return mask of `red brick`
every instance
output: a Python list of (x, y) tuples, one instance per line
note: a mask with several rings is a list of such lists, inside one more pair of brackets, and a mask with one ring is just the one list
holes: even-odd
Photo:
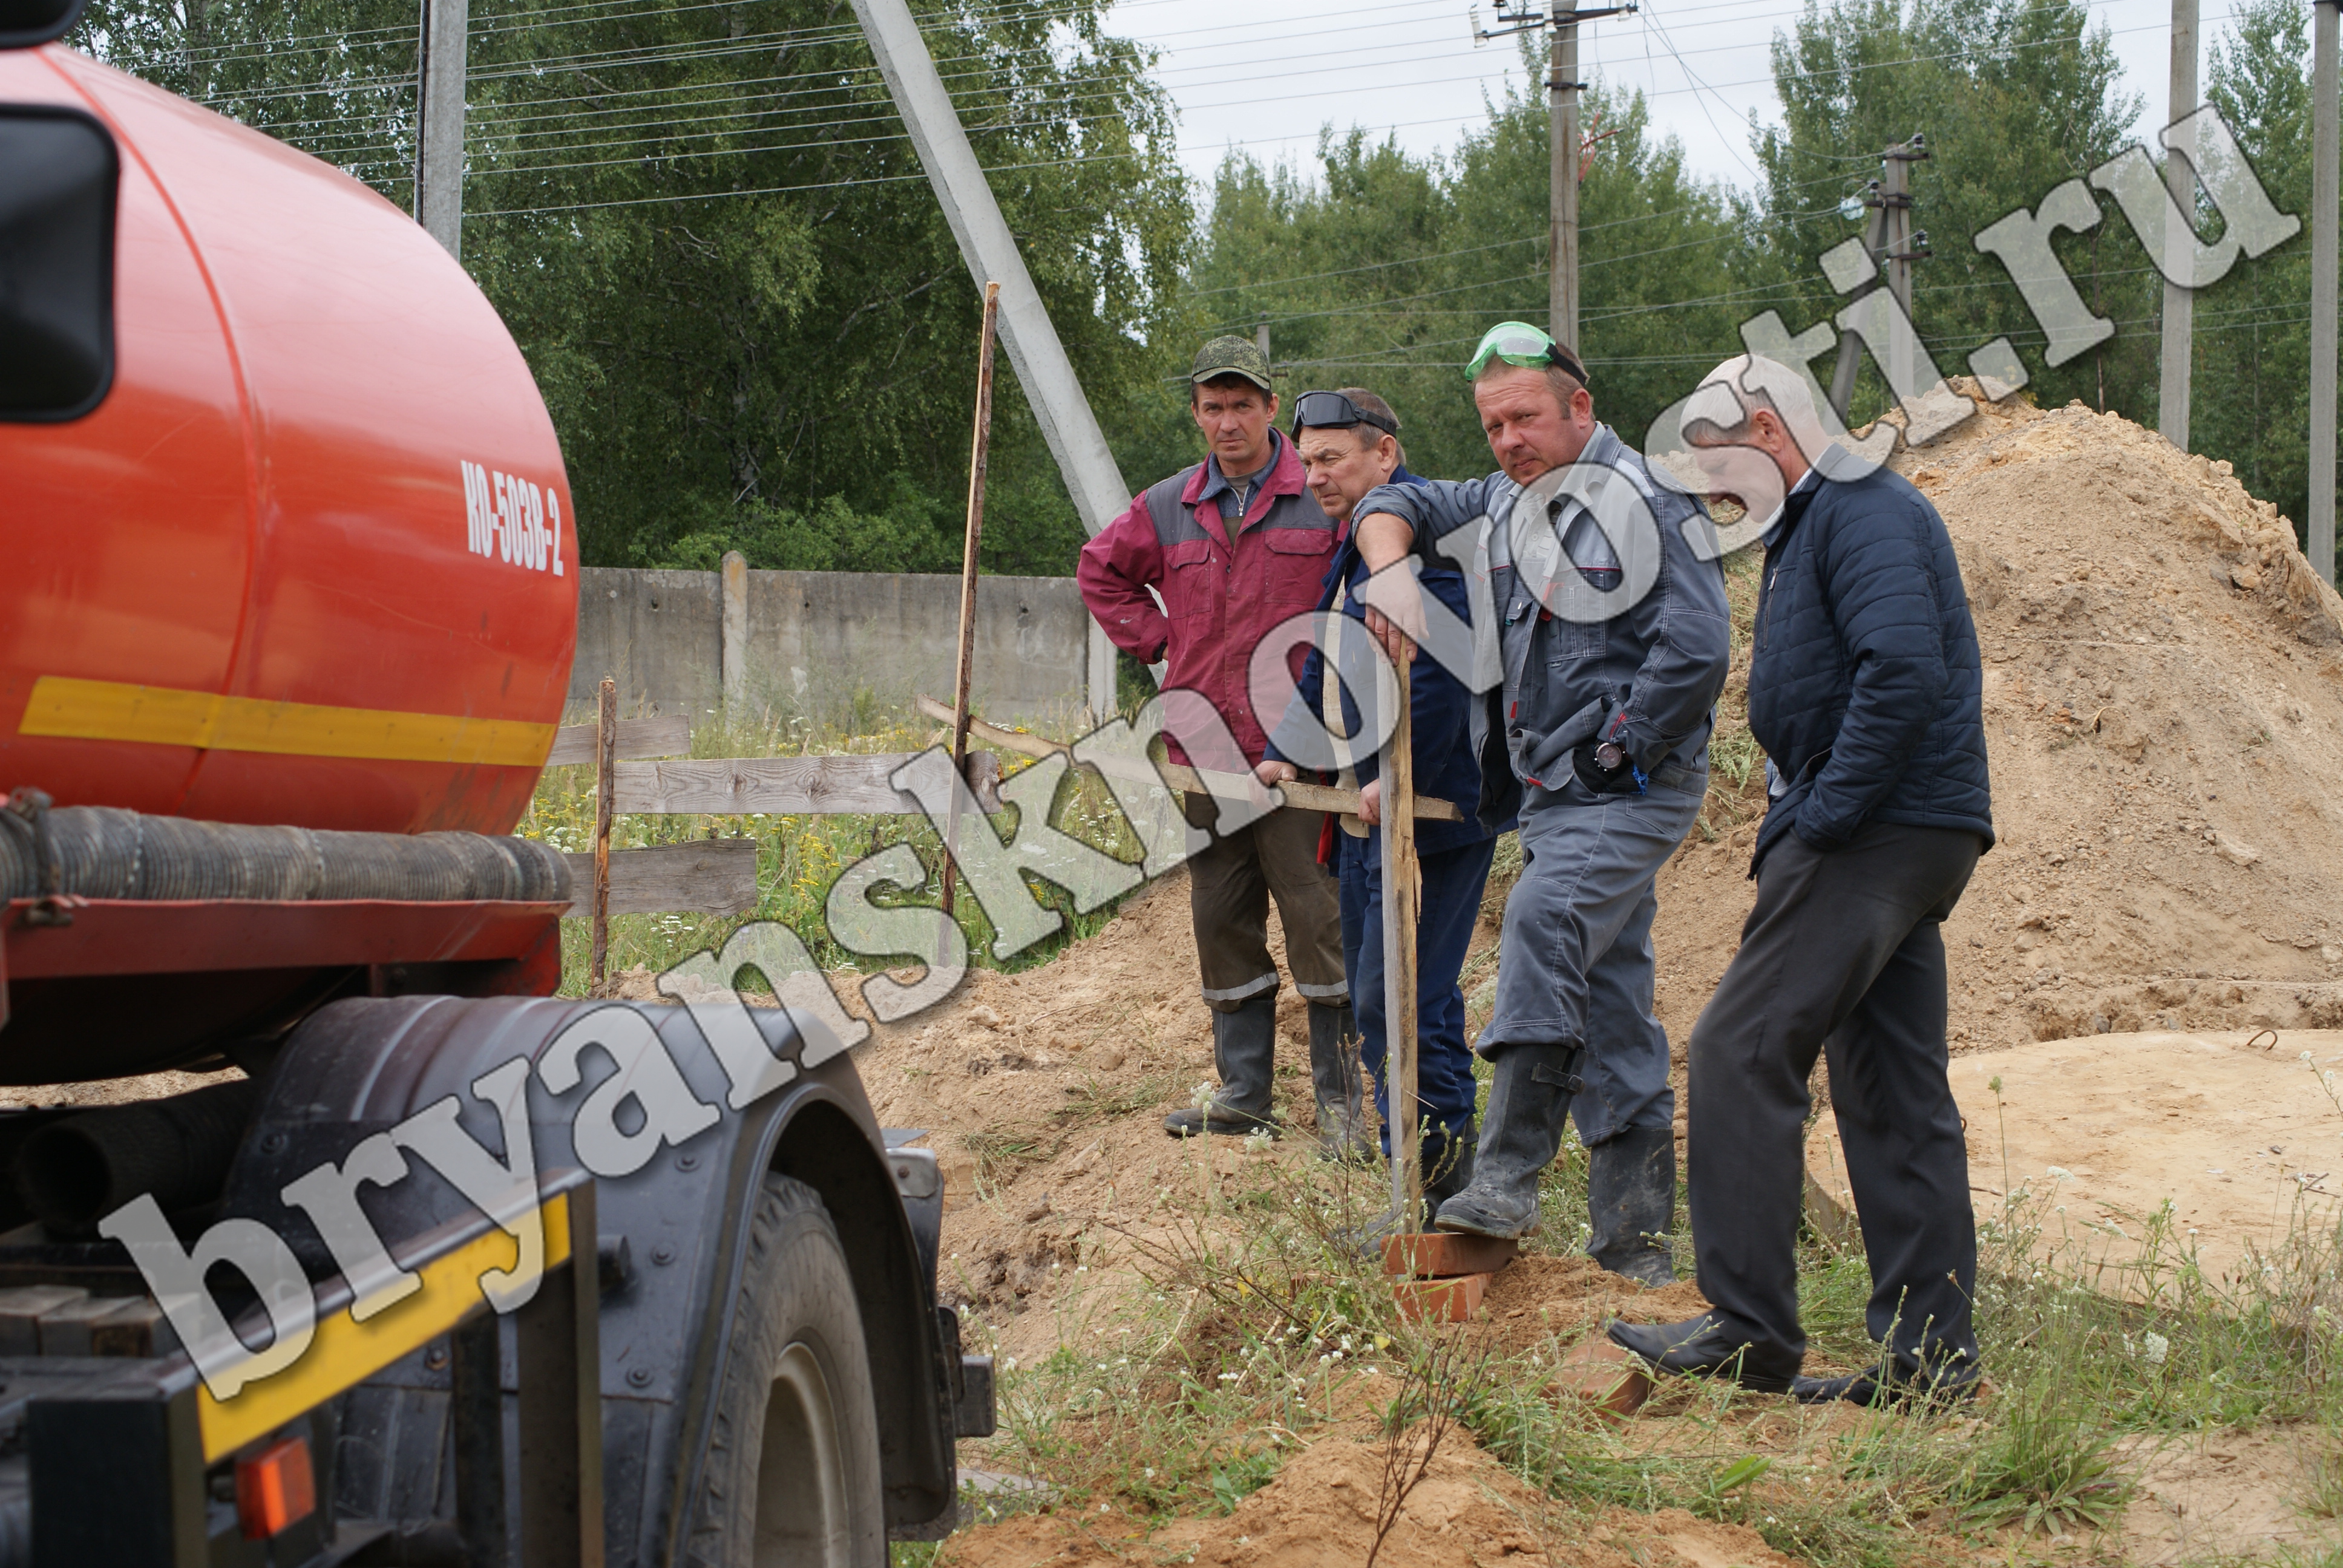
[(1448, 1279), (1401, 1281), (1397, 1286), (1403, 1316), (1415, 1322), (1463, 1322), (1476, 1312), (1494, 1275), (1490, 1272), (1476, 1272)]
[(1623, 1418), (1634, 1414), (1648, 1397), (1652, 1385), (1649, 1377), (1631, 1360), (1627, 1352), (1599, 1333), (1569, 1351), (1549, 1388), (1558, 1399), (1574, 1402)]
[(1460, 1233), (1433, 1232), (1392, 1236), (1384, 1241), (1383, 1263), (1385, 1273), (1419, 1279), (1446, 1279), (1478, 1273), (1491, 1273), (1505, 1266), (1518, 1254), (1519, 1242)]

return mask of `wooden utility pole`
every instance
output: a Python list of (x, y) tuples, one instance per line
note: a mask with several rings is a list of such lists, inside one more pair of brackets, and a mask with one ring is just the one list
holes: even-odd
[(599, 686), (596, 740), (597, 769), (596, 820), (594, 842), (594, 886), (592, 906), (590, 995), (598, 998), (608, 995), (608, 928), (610, 883), (609, 859), (615, 800), (615, 770), (618, 723), (615, 679), (606, 677)]
[[(2186, 452), (2189, 445), (2194, 276), (2186, 283), (2165, 282), (2161, 329), (2159, 393), (2159, 430), (2175, 447)], [(2167, 214), (2166, 256), (2174, 260), (2196, 255), (2194, 144), (2193, 126), (2177, 140), (2167, 141), (2166, 183), (2173, 202)], [(2197, 0), (2173, 0), (2169, 47), (2167, 126), (2185, 120), (2197, 106)]]
[(1268, 321), (1264, 318), (1257, 324), (1255, 337), (1256, 345), (1262, 356), (1267, 358), (1270, 354), (1270, 334)]
[(1418, 1091), (1417, 937), (1421, 902), (1420, 872), (1415, 844), (1415, 799), (1413, 779), (1411, 672), (1408, 659), (1395, 664), (1397, 719), (1380, 762), (1382, 905), (1385, 997), (1386, 1082), (1394, 1205), (1399, 1233), (1415, 1232), (1422, 1225), (1421, 1112)]
[(2338, 422), (2338, 26), (2343, 26), (2343, 0), (2314, 0), (2313, 94), (2314, 146), (2309, 394), (2308, 545), (2311, 565), (2330, 584), (2336, 578), (2337, 444)]
[[(970, 720), (979, 555), (987, 472), (994, 357), (993, 350), (1001, 293), (999, 282), (986, 282), (980, 329), (978, 380), (965, 529), (950, 756), (955, 775), (964, 778)], [(948, 918), (954, 912), (959, 792), (955, 789), (947, 819), (940, 904)]]
[(419, 46), (417, 155), (415, 172), (414, 216), (452, 256), (460, 256), (468, 0), (424, 0)]

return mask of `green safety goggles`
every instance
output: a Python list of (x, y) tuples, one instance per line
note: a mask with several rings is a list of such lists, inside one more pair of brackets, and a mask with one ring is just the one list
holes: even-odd
[(1581, 362), (1570, 351), (1561, 347), (1544, 331), (1523, 322), (1510, 321), (1498, 324), (1484, 334), (1467, 367), (1468, 379), (1477, 379), (1492, 357), (1501, 358), (1513, 366), (1538, 368), (1551, 364), (1564, 369), (1583, 386), (1592, 385)]

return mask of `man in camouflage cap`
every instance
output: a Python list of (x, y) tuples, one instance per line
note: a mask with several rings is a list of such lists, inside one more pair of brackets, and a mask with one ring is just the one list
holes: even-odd
[[(1267, 355), (1245, 337), (1219, 337), (1203, 345), (1191, 369), (1191, 412), (1209, 447), (1205, 459), (1151, 487), (1082, 549), (1077, 576), (1086, 604), (1120, 648), (1144, 662), (1168, 664), (1162, 686), (1200, 693), (1222, 717), (1249, 767), (1261, 763), (1267, 738), (1252, 705), (1248, 678), (1253, 648), (1284, 619), (1313, 610), (1338, 541), (1335, 524), (1309, 489), (1298, 455), (1275, 427), (1279, 406)], [(1338, 887), (1317, 856), (1323, 815), (1287, 806), (1229, 832), (1187, 860), (1203, 999), (1214, 1015), (1214, 1060), (1222, 1085), (1206, 1106), (1175, 1111), (1164, 1124), (1173, 1136), (1275, 1130), (1272, 1096), (1278, 969), (1267, 944), (1268, 903), (1275, 899), (1295, 988), (1306, 1000), (1320, 1136), (1332, 1149), (1348, 1145), (1360, 1108), (1360, 1081), (1344, 1048), (1353, 1032), (1342, 954)], [(1209, 797), (1190, 796), (1189, 820), (1212, 827), (1216, 811)]]

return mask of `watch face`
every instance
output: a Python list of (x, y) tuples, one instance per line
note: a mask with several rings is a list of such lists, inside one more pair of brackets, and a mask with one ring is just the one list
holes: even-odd
[(1595, 752), (1595, 758), (1598, 764), (1607, 770), (1616, 769), (1624, 759), (1624, 750), (1614, 742), (1604, 741), (1598, 746)]

